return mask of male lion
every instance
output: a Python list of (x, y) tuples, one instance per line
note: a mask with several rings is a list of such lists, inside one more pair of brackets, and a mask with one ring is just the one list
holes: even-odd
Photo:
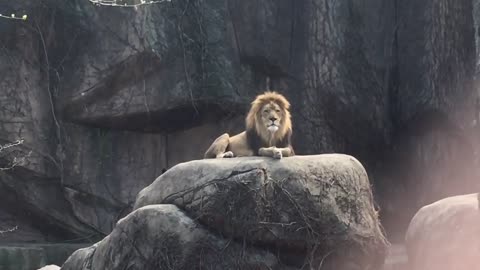
[(246, 131), (231, 137), (226, 133), (216, 139), (204, 154), (204, 158), (225, 158), (245, 156), (266, 156), (278, 159), (294, 155), (294, 151), (291, 145), (292, 126), (291, 117), (289, 110), (290, 104), (285, 97), (275, 92), (268, 91), (263, 94), (257, 96), (255, 100), (252, 102), (250, 110), (246, 118)]

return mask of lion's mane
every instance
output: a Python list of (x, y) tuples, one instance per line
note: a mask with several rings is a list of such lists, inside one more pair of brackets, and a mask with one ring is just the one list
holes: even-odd
[[(251, 107), (246, 118), (246, 131), (250, 146), (257, 150), (260, 145), (271, 144), (271, 146), (286, 147), (290, 145), (290, 143), (292, 132), (292, 126), (291, 115), (289, 111), (290, 105), (289, 101), (283, 96), (274, 91), (271, 91), (257, 96), (251, 104)], [(264, 105), (269, 103), (273, 102), (280, 106), (280, 107), (283, 112), (283, 116), (280, 123), (279, 129), (269, 143), (270, 133), (261, 121), (260, 111)]]

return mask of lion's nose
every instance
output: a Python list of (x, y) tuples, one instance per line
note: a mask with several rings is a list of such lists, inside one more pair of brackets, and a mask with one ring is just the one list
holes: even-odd
[(277, 120), (277, 118), (275, 117), (270, 117), (270, 120), (273, 122)]

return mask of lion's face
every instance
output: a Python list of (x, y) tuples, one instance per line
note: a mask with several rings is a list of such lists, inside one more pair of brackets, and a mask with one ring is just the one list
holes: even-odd
[(275, 132), (279, 129), (282, 122), (283, 116), (284, 118), (284, 113), (282, 109), (277, 103), (273, 102), (269, 102), (269, 103), (264, 104), (259, 112), (259, 117), (264, 127), (270, 132)]
[(275, 92), (270, 92), (268, 91), (263, 94), (257, 96), (253, 102), (249, 112), (246, 118), (246, 126), (247, 130), (253, 131), (260, 136), (262, 140), (270, 145), (275, 145), (280, 140), (284, 139), (284, 137), (291, 133), (292, 126), (291, 123), (291, 118), (289, 110), (290, 104), (286, 98)]

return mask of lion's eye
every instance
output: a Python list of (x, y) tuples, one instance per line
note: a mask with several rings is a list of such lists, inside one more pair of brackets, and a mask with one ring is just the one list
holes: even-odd
[(278, 109), (276, 109), (276, 112), (280, 112), (280, 110)]
[(269, 113), (269, 110), (267, 109), (263, 111), (265, 112), (263, 113)]

